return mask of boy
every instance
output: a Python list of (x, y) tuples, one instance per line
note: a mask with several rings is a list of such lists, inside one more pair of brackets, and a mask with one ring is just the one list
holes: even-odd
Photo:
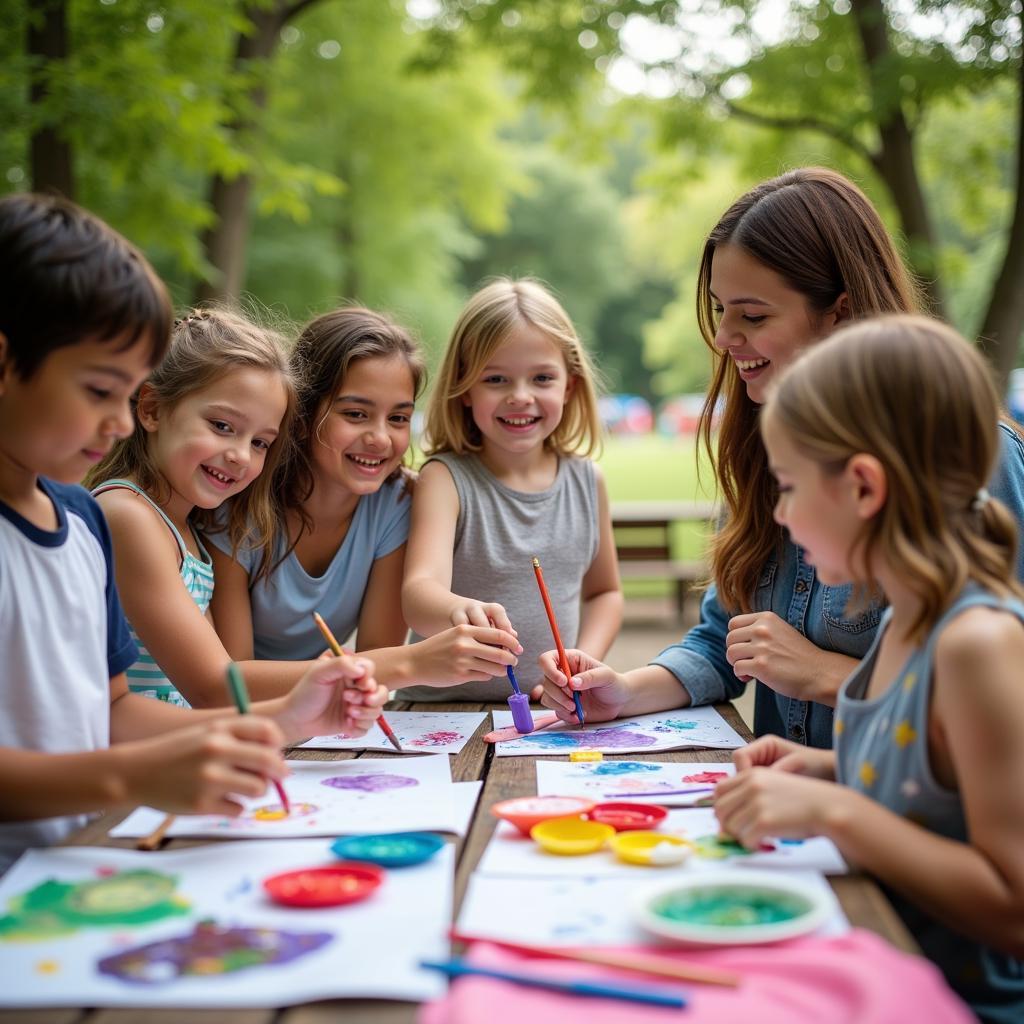
[(76, 483), (117, 439), (132, 432), (130, 398), (166, 350), (172, 313), (166, 290), (141, 254), (96, 217), (60, 198), (21, 194), (0, 199), (0, 652), (0, 873), (26, 848), (59, 841), (83, 823), (84, 812), (147, 804), (169, 811), (237, 814), (241, 808), (231, 795), (255, 796), (286, 773), (279, 749), (286, 740), (328, 732), (365, 732), (388, 695), (372, 678), (372, 663), (341, 657), (315, 665), (287, 697), (254, 705), (254, 714), (245, 718), (218, 711), (190, 711), (129, 694), (123, 672), (137, 657), (115, 590), (109, 534), (96, 502)]

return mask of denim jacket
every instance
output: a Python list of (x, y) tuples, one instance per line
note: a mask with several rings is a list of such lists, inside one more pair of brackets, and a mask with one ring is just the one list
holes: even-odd
[[(802, 550), (786, 539), (780, 560), (774, 557), (764, 566), (753, 599), (753, 611), (772, 611), (819, 648), (860, 659), (865, 655), (875, 636), (882, 610), (877, 604), (847, 616), (846, 611), (852, 585), (826, 586), (817, 581), (814, 568), (804, 561)], [(712, 585), (703, 598), (700, 624), (650, 662), (672, 672), (689, 693), (692, 705), (713, 703), (738, 697), (746, 685), (737, 679), (726, 657), (725, 640), (732, 612), (723, 609), (718, 600), (716, 585)], [(813, 747), (828, 748), (832, 745), (833, 708), (784, 696), (756, 680), (754, 735), (775, 734)], [(1019, 523), (1024, 523), (1024, 444), (1012, 429), (1000, 423), (1001, 457), (989, 487), (992, 496), (1004, 502)], [(1017, 578), (1024, 580), (1024, 545), (1017, 546)]]

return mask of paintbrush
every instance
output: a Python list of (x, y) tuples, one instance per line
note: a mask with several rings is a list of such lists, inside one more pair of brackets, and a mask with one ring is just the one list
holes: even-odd
[[(343, 655), (344, 651), (336, 639), (326, 622), (317, 612), (313, 612), (314, 619), (334, 656), (339, 657)], [(377, 724), (395, 749), (399, 752), (404, 752), (398, 739), (382, 713), (376, 720)]]
[(138, 839), (135, 845), (137, 850), (150, 851), (156, 850), (162, 843), (169, 829), (173, 824), (176, 819), (176, 815), (172, 814), (167, 814), (156, 828), (149, 834)]
[[(532, 559), (535, 575), (546, 612), (559, 658), (559, 666), (565, 677), (568, 685), (572, 675), (564, 647), (561, 639), (554, 612), (546, 586), (538, 557)], [(584, 723), (584, 714), (580, 697), (579, 691), (572, 691), (576, 714), (581, 728)]]
[(453, 927), (448, 933), (452, 941), (464, 943), (483, 942), (530, 955), (548, 958), (565, 959), (597, 964), (645, 974), (695, 982), (733, 987), (740, 985), (741, 978), (737, 974), (701, 965), (682, 963), (663, 957), (639, 954), (607, 952), (599, 950), (552, 947), (504, 940), (486, 936), (467, 934)]
[[(234, 703), (239, 714), (247, 714), (250, 710), (249, 696), (242, 673), (236, 663), (232, 662), (228, 664), (227, 673), (228, 686)], [(286, 816), (290, 815), (290, 803), (282, 783), (275, 779), (273, 781)]]

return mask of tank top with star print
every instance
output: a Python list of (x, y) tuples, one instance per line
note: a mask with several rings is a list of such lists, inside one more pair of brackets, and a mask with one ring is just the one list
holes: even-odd
[[(867, 700), (866, 695), (881, 640), (891, 620), (891, 609), (885, 613), (871, 649), (840, 691), (833, 725), (837, 780), (929, 831), (955, 841), (968, 842), (968, 829), (960, 794), (938, 783), (930, 766), (927, 737), (934, 655), (939, 636), (950, 621), (970, 608), (981, 606), (1010, 612), (1024, 622), (1024, 603), (1016, 599), (999, 597), (972, 583), (965, 587), (930, 632), (925, 642), (911, 653), (898, 676), (883, 694)], [(886, 892), (923, 951), (944, 973), (948, 982), (982, 1020), (1001, 1023), (1024, 1021), (1024, 962), (991, 949), (952, 930), (892, 890)]]

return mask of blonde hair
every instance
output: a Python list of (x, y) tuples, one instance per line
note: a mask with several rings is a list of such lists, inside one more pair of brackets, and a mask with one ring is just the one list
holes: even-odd
[[(287, 406), (277, 440), (271, 445), (260, 476), (229, 502), (226, 525), (216, 525), (215, 510), (195, 509), (189, 518), (203, 532), (227, 532), (234, 552), (242, 544), (262, 551), (257, 580), (270, 568), (270, 546), (277, 522), (272, 499), (274, 473), (286, 450), (296, 403), (296, 387), (289, 367), (284, 339), (278, 333), (262, 328), (234, 312), (222, 309), (195, 309), (174, 324), (170, 349), (147, 381), (154, 401), (164, 410), (170, 410), (188, 394), (207, 387), (233, 369), (250, 368), (278, 373), (287, 394)], [(90, 472), (86, 485), (92, 487), (112, 478), (131, 478), (159, 505), (169, 497), (169, 487), (153, 461), (146, 431), (139, 420), (136, 409), (134, 433), (116, 444), (110, 453)]]
[[(844, 176), (824, 167), (799, 168), (762, 183), (735, 201), (720, 219), (705, 243), (698, 275), (697, 318), (702, 337), (713, 355), (713, 374), (697, 430), (710, 459), (728, 515), (711, 545), (712, 572), (722, 606), (750, 612), (753, 594), (766, 561), (782, 548), (783, 532), (773, 521), (774, 486), (758, 431), (758, 407), (748, 396), (733, 359), (717, 349), (714, 342), (718, 323), (710, 288), (713, 259), (717, 247), (727, 243), (740, 248), (777, 274), (806, 300), (810, 312), (824, 313), (845, 291), (852, 319), (883, 313), (911, 313), (919, 309), (918, 292), (876, 210), (861, 190)], [(722, 396), (725, 402), (715, 438), (713, 428)]]
[(598, 387), (596, 373), (566, 311), (541, 283), (533, 279), (498, 278), (472, 296), (459, 317), (445, 353), (427, 411), (424, 444), (426, 455), (449, 451), (459, 454), (481, 451), (482, 441), (469, 409), (461, 399), (475, 383), (496, 350), (508, 340), (516, 328), (526, 324), (544, 334), (561, 351), (570, 377), (576, 380), (558, 425), (545, 442), (546, 448), (560, 455), (592, 456), (600, 447), (600, 420), (597, 401)]
[(1006, 507), (983, 491), (999, 456), (1000, 402), (984, 357), (952, 328), (924, 316), (886, 316), (844, 328), (800, 357), (779, 379), (761, 414), (783, 429), (794, 447), (828, 474), (840, 473), (854, 454), (869, 453), (884, 467), (888, 489), (885, 504), (862, 528), (850, 551), (862, 597), (872, 583), (868, 568), (877, 556), (885, 560), (923, 603), (907, 637), (920, 642), (941, 615), (951, 598), (970, 580), (1002, 596), (1024, 596), (1015, 576), (1016, 522)]

